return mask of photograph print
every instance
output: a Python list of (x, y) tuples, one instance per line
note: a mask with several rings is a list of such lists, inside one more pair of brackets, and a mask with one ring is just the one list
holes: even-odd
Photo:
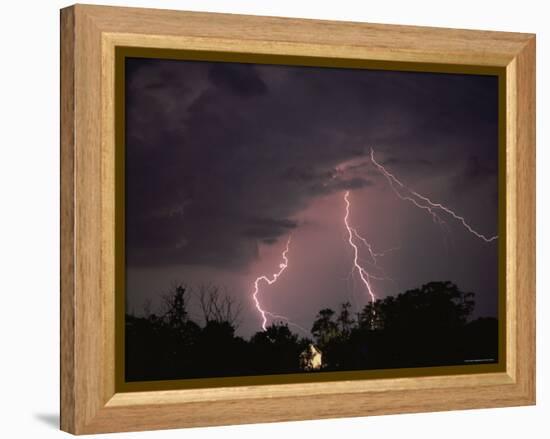
[(499, 218), (504, 196), (499, 187), (499, 76), (483, 73), (456, 73), (191, 60), (130, 56), (124, 58), (124, 380), (128, 382), (262, 376), (304, 375), (359, 371), (413, 371), (422, 368), (462, 367), (466, 369), (499, 363), (501, 300)]

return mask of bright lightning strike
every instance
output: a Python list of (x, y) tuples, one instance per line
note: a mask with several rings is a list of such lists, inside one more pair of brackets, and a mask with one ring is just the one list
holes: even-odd
[(394, 247), (389, 249), (382, 252), (375, 252), (372, 247), (372, 246), (364, 237), (359, 234), (355, 228), (350, 228), (357, 239), (361, 241), (367, 249), (375, 267), (380, 268), (378, 264), (378, 258), (385, 256), (389, 253), (399, 249), (399, 247)]
[[(435, 209), (439, 209), (450, 215), (461, 223), (470, 233), (486, 242), (491, 242), (498, 239), (498, 235), (489, 237), (476, 231), (468, 224), (464, 218), (442, 204), (434, 202), (427, 197), (422, 195), (406, 186), (393, 174), (385, 169), (386, 168), (376, 161), (374, 157), (374, 151), (372, 148), (370, 157), (372, 162), (384, 176), (385, 176), (394, 192), (400, 199), (409, 201), (418, 207), (429, 212), (435, 222), (441, 225), (446, 223), (440, 218)], [(395, 184), (415, 197), (404, 195), (398, 190), (396, 189)]]
[(298, 324), (290, 320), (288, 317), (270, 312), (264, 310), (264, 313), (274, 319), (278, 319), (285, 322), (290, 326), (292, 326), (298, 329), (304, 333), (304, 334), (309, 335), (309, 330), (308, 332), (305, 328)]
[(289, 319), (283, 316), (276, 315), (267, 311), (263, 309), (259, 302), (258, 295), (260, 291), (260, 282), (262, 281), (269, 285), (274, 284), (288, 266), (288, 259), (287, 254), (288, 254), (291, 241), (291, 237), (289, 237), (287, 242), (286, 247), (282, 254), (283, 262), (279, 264), (279, 271), (273, 274), (271, 278), (264, 275), (259, 277), (255, 279), (254, 286), (253, 299), (255, 303), (256, 308), (260, 314), (262, 319), (262, 329), (265, 331), (267, 328), (267, 316), (277, 317), (285, 320), (291, 323)]
[(359, 235), (355, 229), (350, 226), (349, 221), (350, 210), (349, 191), (346, 191), (344, 197), (346, 205), (344, 223), (348, 233), (348, 244), (352, 247), (354, 255), (353, 262), (353, 271), (357, 271), (362, 282), (371, 299), (372, 302), (375, 302), (376, 298), (371, 285), (369, 272), (360, 264), (359, 251), (358, 247), (354, 240), (354, 237), (360, 240), (365, 244), (374, 260), (376, 263), (376, 259), (370, 245), (364, 238)]

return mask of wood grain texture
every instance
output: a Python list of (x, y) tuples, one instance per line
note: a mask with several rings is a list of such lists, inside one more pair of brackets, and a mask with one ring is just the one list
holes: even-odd
[(517, 200), (515, 223), (516, 227), (515, 234), (517, 238), (516, 249), (517, 278), (514, 290), (517, 294), (517, 323), (516, 332), (517, 344), (516, 358), (517, 380), (523, 387), (525, 393), (531, 395), (535, 400), (535, 378), (536, 356), (535, 349), (536, 315), (535, 309), (536, 295), (535, 275), (536, 259), (536, 216), (535, 212), (536, 194), (535, 136), (536, 74), (536, 43), (533, 37), (526, 44), (516, 58), (516, 81), (517, 99), (515, 148), (517, 152), (516, 163), (515, 189)]
[(246, 42), (259, 42), (268, 50), (273, 46), (282, 46), (286, 51), (289, 47), (303, 45), (342, 57), (348, 51), (353, 51), (355, 57), (363, 56), (372, 59), (424, 62), (442, 62), (462, 64), (506, 66), (525, 43), (527, 34), (391, 25), (268, 17), (145, 9), (95, 6), (79, 6), (103, 31), (121, 34), (154, 36), (153, 40), (174, 37), (205, 38), (214, 42), (233, 41), (238, 43), (232, 50), (240, 50), (239, 44)]
[[(61, 429), (77, 434), (86, 433), (289, 420), (533, 404), (535, 399), (535, 84), (535, 36), (523, 34), (290, 19), (77, 5), (61, 11), (61, 240)], [(115, 393), (114, 374), (114, 159), (114, 48), (121, 45), (132, 46), (396, 61), (506, 67), (507, 245), (507, 371), (502, 373), (412, 378), (383, 379), (169, 391)]]
[(74, 197), (75, 193), (74, 182), (74, 150), (75, 146), (74, 127), (75, 110), (74, 105), (74, 74), (75, 70), (74, 49), (75, 40), (74, 23), (74, 9), (62, 10), (60, 27), (61, 31), (60, 73), (61, 77), (60, 92), (60, 120), (61, 124), (60, 137), (61, 142), (60, 155), (61, 159), (60, 168), (60, 218), (61, 224), (60, 237), (61, 241), (60, 254), (60, 314), (61, 318), (60, 327), (61, 354), (60, 363), (61, 367), (60, 378), (61, 387), (60, 392), (60, 418), (61, 428), (66, 431), (75, 431), (75, 425), (74, 421), (76, 404), (75, 399), (75, 326), (74, 249)]

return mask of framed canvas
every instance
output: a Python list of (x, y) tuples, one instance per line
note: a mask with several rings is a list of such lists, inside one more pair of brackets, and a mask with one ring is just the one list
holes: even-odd
[(535, 36), (524, 34), (79, 5), (61, 10), (61, 429), (76, 434), (535, 404)]

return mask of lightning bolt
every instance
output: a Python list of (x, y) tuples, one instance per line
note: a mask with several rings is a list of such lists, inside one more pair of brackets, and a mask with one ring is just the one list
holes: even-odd
[[(375, 160), (374, 155), (374, 151), (372, 148), (370, 156), (372, 162), (377, 168), (386, 178), (395, 194), (401, 199), (412, 203), (416, 206), (427, 211), (431, 214), (433, 221), (443, 226), (445, 223), (437, 213), (438, 209), (448, 214), (461, 223), (466, 230), (478, 238), (488, 243), (498, 239), (498, 234), (490, 237), (476, 231), (471, 225), (466, 222), (465, 218), (457, 214), (449, 208), (439, 203), (433, 201), (427, 197), (422, 195), (408, 187), (382, 165)], [(402, 190), (407, 192), (411, 195), (404, 195), (396, 188), (396, 184)]]
[(345, 191), (344, 198), (346, 206), (345, 210), (344, 223), (348, 233), (348, 242), (353, 251), (353, 267), (352, 272), (357, 271), (365, 289), (368, 293), (372, 302), (376, 302), (376, 297), (373, 290), (370, 279), (371, 275), (369, 273), (360, 263), (359, 250), (358, 246), (355, 242), (354, 237), (364, 243), (375, 263), (376, 263), (376, 256), (367, 240), (358, 234), (358, 233), (354, 228), (350, 226), (349, 222), (350, 208), (349, 191)]
[(288, 318), (271, 313), (263, 309), (259, 301), (258, 297), (260, 290), (260, 282), (264, 282), (268, 285), (274, 284), (288, 266), (288, 259), (287, 255), (289, 251), (291, 241), (291, 237), (289, 236), (285, 249), (282, 254), (282, 258), (283, 262), (279, 264), (279, 271), (273, 274), (271, 278), (264, 275), (257, 277), (254, 283), (254, 287), (253, 298), (256, 308), (261, 316), (262, 320), (262, 328), (265, 332), (267, 328), (267, 316), (283, 319), (297, 327), (299, 326), (291, 322)]
[(302, 326), (290, 320), (288, 317), (270, 312), (264, 310), (264, 313), (274, 319), (278, 319), (285, 322), (290, 326), (292, 326), (296, 328), (305, 334), (308, 335), (311, 333)]
[[(355, 228), (350, 228), (356, 238), (362, 242), (367, 249), (374, 266), (380, 268), (378, 262), (378, 258), (385, 256), (389, 253), (400, 249), (400, 247), (394, 247), (386, 250), (382, 252), (375, 252), (372, 246), (364, 237), (359, 234)], [(372, 274), (371, 275), (372, 278), (376, 278)]]
[[(350, 276), (357, 272), (364, 288), (373, 303), (377, 300), (372, 285), (372, 280), (393, 281), (393, 279), (387, 277), (378, 263), (378, 258), (385, 256), (389, 252), (399, 249), (399, 247), (389, 249), (383, 252), (376, 252), (368, 241), (351, 225), (349, 221), (351, 206), (349, 190), (344, 193), (345, 209), (344, 222), (347, 232), (347, 241), (353, 252), (353, 262)], [(370, 159), (372, 163), (385, 177), (394, 193), (402, 200), (410, 202), (419, 208), (428, 212), (435, 223), (442, 227), (443, 231), (448, 231), (447, 224), (440, 215), (441, 211), (449, 215), (461, 223), (466, 230), (478, 238), (488, 243), (498, 239), (498, 235), (489, 237), (477, 231), (461, 216), (442, 204), (434, 201), (408, 187), (374, 158), (374, 149), (371, 149)], [(264, 275), (257, 277), (254, 283), (254, 290), (252, 295), (256, 308), (262, 319), (262, 329), (266, 331), (268, 318), (282, 320), (308, 334), (307, 330), (284, 316), (273, 313), (262, 308), (258, 297), (260, 292), (260, 285), (262, 281), (269, 286), (274, 284), (286, 269), (289, 263), (287, 255), (290, 249), (291, 237), (289, 236), (286, 247), (282, 253), (282, 261), (279, 265), (279, 270), (270, 277)], [(371, 263), (360, 258), (359, 242), (367, 249)], [(366, 268), (367, 264), (376, 267), (378, 273), (383, 272), (383, 277), (372, 273)], [(336, 168), (337, 173), (341, 173), (342, 169)]]

